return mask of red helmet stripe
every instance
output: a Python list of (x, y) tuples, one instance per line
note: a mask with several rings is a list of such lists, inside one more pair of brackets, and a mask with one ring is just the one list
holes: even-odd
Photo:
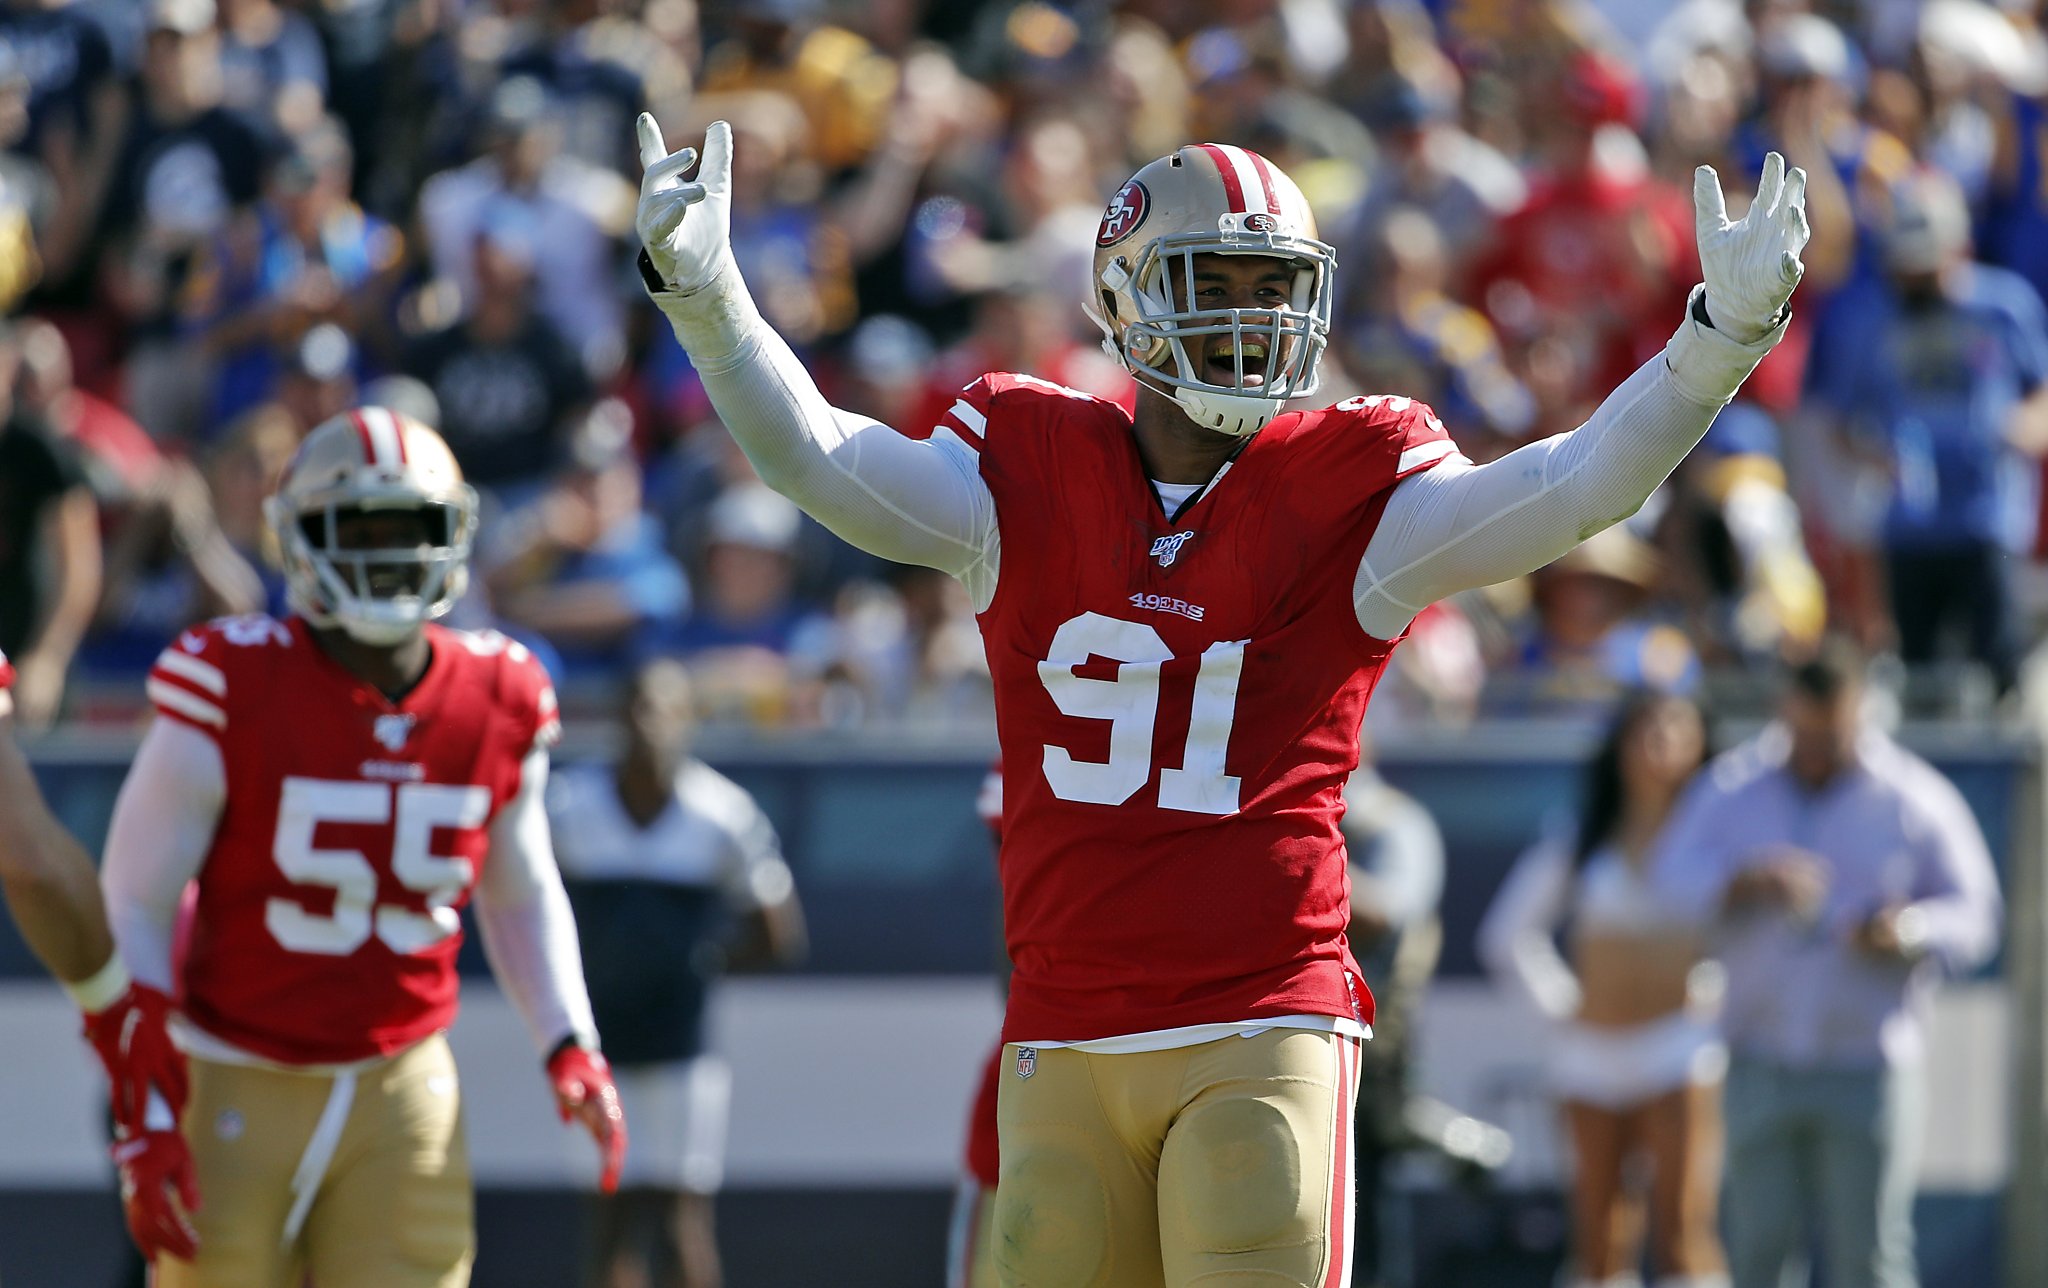
[(1266, 212), (1277, 215), (1282, 211), (1277, 196), (1271, 164), (1261, 155), (1245, 148), (1243, 155), (1249, 159), (1257, 173), (1263, 192)]
[(1237, 169), (1224, 147), (1214, 144), (1199, 144), (1198, 148), (1208, 154), (1219, 173), (1224, 185), (1226, 197), (1232, 213), (1244, 213), (1246, 209), (1244, 191)]
[(357, 431), (365, 463), (373, 467), (379, 463), (379, 455), (374, 437), (366, 420), (361, 411), (352, 409), (348, 414), (349, 420)]

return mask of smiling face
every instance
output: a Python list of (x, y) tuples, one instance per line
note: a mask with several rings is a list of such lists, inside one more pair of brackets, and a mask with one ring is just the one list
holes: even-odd
[[(1291, 304), (1297, 271), (1290, 262), (1271, 255), (1205, 253), (1192, 256), (1192, 301), (1187, 298), (1189, 282), (1179, 275), (1168, 282), (1175, 307), (1181, 310), (1239, 310), (1249, 314), (1242, 321), (1253, 327), (1268, 322)], [(1263, 388), (1277, 360), (1291, 353), (1292, 337), (1283, 338), (1277, 353), (1268, 335), (1245, 335), (1241, 345), (1234, 345), (1233, 335), (1227, 333), (1192, 337), (1186, 341), (1198, 377), (1215, 385)], [(1241, 348), (1244, 376), (1239, 380), (1238, 359)]]

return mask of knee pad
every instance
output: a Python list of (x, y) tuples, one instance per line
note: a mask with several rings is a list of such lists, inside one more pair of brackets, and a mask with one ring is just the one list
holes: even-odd
[[(1173, 1164), (1187, 1230), (1195, 1233), (1208, 1251), (1227, 1252), (1298, 1242), (1321, 1235), (1320, 1207), (1327, 1178), (1303, 1176), (1303, 1151), (1294, 1122), (1272, 1101), (1244, 1097), (1225, 1099), (1194, 1109), (1176, 1122), (1169, 1148), (1177, 1154)], [(1304, 1203), (1304, 1188), (1313, 1188), (1317, 1201)]]
[(1086, 1151), (1055, 1147), (1033, 1146), (1005, 1156), (995, 1204), (994, 1257), (1001, 1282), (1009, 1288), (1082, 1288), (1095, 1283), (1107, 1259), (1110, 1231), (1107, 1193)]

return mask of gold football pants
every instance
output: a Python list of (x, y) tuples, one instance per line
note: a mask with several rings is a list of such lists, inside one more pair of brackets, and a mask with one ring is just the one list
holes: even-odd
[(191, 1096), (183, 1119), (201, 1190), (201, 1206), (193, 1216), (201, 1250), (195, 1263), (162, 1256), (156, 1264), (155, 1288), (301, 1288), (308, 1274), (319, 1288), (464, 1288), (474, 1254), (473, 1197), (454, 1060), (445, 1039), (438, 1034), (370, 1067), (342, 1074), (299, 1072), (197, 1059), (191, 1060)]
[(1313, 1030), (1277, 1029), (1164, 1051), (1103, 1055), (1065, 1049), (1005, 1047), (998, 1106), (1001, 1155), (993, 1257), (1003, 1288), (1331, 1288), (1349, 1284), (1352, 1204), (1351, 1122), (1357, 1071), (1358, 1040)]

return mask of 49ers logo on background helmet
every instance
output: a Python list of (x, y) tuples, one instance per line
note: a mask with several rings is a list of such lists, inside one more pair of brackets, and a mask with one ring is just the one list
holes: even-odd
[(1149, 210), (1150, 198), (1145, 186), (1133, 178), (1118, 191), (1104, 213), (1097, 236), (1097, 246), (1104, 247), (1115, 245), (1130, 236), (1143, 222)]

